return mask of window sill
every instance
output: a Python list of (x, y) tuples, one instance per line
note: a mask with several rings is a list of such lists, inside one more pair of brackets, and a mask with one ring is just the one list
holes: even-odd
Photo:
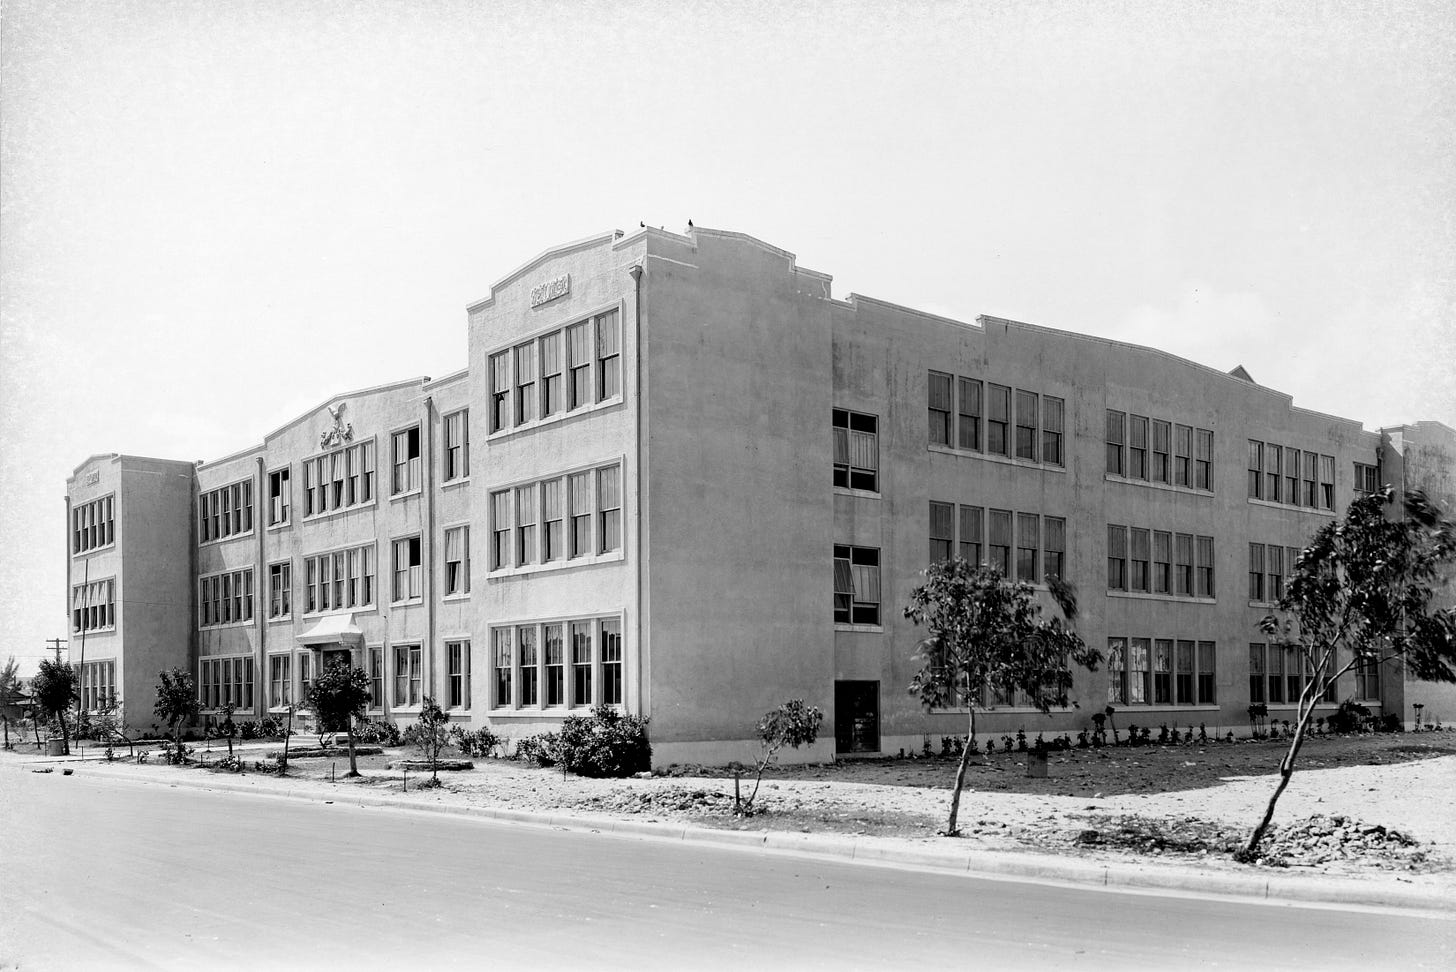
[(836, 622), (833, 629), (838, 632), (875, 633), (884, 633), (884, 625), (854, 624)]
[(87, 556), (116, 549), (116, 544), (113, 540), (112, 542), (104, 545), (98, 546), (75, 552), (72, 555), (73, 559), (81, 558)]
[(1037, 460), (1024, 459), (953, 447), (937, 443), (928, 443), (927, 447), (929, 451), (942, 454), (980, 460), (996, 464), (1062, 474), (1066, 473), (1065, 465), (1052, 464)]
[(461, 593), (447, 594), (442, 597), (442, 603), (463, 602), (470, 601), (470, 591)]
[[(1216, 713), (1221, 711), (1219, 704), (1189, 704), (1130, 702), (1120, 703), (1106, 703), (1117, 707), (1117, 717), (1130, 713), (1140, 713), (1163, 712), (1171, 713), (1184, 712), (1203, 712)], [(1119, 727), (1120, 732), (1126, 727)]]
[(116, 628), (114, 625), (109, 627), (86, 629), (82, 631), (73, 630), (73, 635), (77, 637), (84, 636), (91, 636), (115, 633)]
[(1318, 508), (1272, 501), (1250, 497), (1246, 501), (1248, 505), (1262, 507), (1284, 511), (1293, 511), (1334, 518), (1336, 515), (1335, 511), (1323, 508)]
[(414, 487), (408, 490), (390, 494), (390, 502), (393, 503), (421, 496), (423, 491), (422, 487)]
[(1204, 604), (1217, 604), (1217, 597), (1205, 597), (1193, 595), (1158, 594), (1142, 592), (1110, 590), (1106, 592), (1108, 597), (1159, 602), (1191, 603)]
[(250, 620), (230, 622), (222, 624), (198, 625), (199, 632), (208, 632), (247, 628), (254, 625), (256, 621)]
[(488, 434), (486, 438), (487, 442), (507, 439), (519, 434), (526, 434), (559, 423), (568, 419), (623, 405), (625, 398), (619, 394), (602, 401), (580, 406), (569, 411), (560, 411), (548, 417), (535, 419), (525, 423), (497, 430)]
[(1163, 491), (1197, 496), (1214, 497), (1214, 490), (1190, 486), (1186, 486), (1157, 481), (1137, 479), (1110, 473), (1104, 473), (1104, 481), (1150, 488)]
[(609, 553), (590, 556), (581, 556), (564, 560), (554, 560), (541, 564), (531, 564), (514, 567), (499, 567), (488, 572), (487, 579), (499, 579), (508, 577), (608, 563), (616, 563), (625, 561), (625, 553), (620, 549)]
[(417, 596), (402, 600), (390, 602), (390, 607), (394, 608), (414, 606), (418, 606), (422, 604), (423, 600), (422, 596)]
[[(520, 716), (546, 718), (559, 718), (591, 712), (594, 706), (580, 704), (576, 705), (560, 705), (509, 707), (496, 707), (488, 710), (488, 716), (493, 717)], [(615, 710), (622, 711), (621, 703), (606, 703)]]
[[(298, 620), (303, 621), (313, 621), (325, 617), (333, 615), (369, 613), (376, 610), (376, 605), (371, 604), (354, 607), (327, 608), (304, 613)], [(417, 599), (410, 603), (418, 603)]]
[(443, 491), (449, 490), (469, 485), (471, 476), (467, 475), (466, 476), (458, 477), (454, 479), (442, 481), (439, 488)]
[(283, 624), (292, 623), (293, 619), (291, 613), (289, 614), (267, 619), (267, 624)]
[(301, 521), (306, 524), (326, 520), (337, 516), (369, 509), (377, 506), (377, 499), (371, 499), (367, 501), (349, 506), (332, 509), (323, 512), (306, 515)]
[(291, 520), (284, 520), (277, 523), (268, 525), (265, 529), (268, 534), (277, 533), (288, 529), (292, 524)]
[(251, 529), (245, 532), (233, 534), (223, 537), (219, 537), (204, 541), (199, 541), (198, 545), (199, 549), (233, 541), (248, 539), (254, 537), (257, 529)]
[(836, 486), (832, 488), (835, 495), (850, 496), (878, 500), (882, 499), (882, 494), (878, 491), (873, 491), (844, 487)]

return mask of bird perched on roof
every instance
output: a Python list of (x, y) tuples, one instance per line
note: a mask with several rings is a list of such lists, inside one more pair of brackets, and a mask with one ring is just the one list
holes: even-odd
[(688, 218), (687, 224), (689, 229), (690, 229), (694, 228), (694, 224), (692, 220)]

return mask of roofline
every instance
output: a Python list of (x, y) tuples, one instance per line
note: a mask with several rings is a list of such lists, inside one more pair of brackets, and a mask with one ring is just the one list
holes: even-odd
[(466, 305), (466, 313), (473, 313), (493, 303), (497, 292), (543, 262), (550, 259), (617, 240), (622, 235), (621, 231), (615, 229), (544, 250), (495, 282), (491, 287), (487, 296)]
[(187, 460), (171, 459), (160, 457), (118, 453), (98, 453), (90, 456), (75, 467), (67, 480), (68, 482), (76, 477), (84, 467), (96, 461), (122, 462), (128, 460), (190, 466), (194, 464)]

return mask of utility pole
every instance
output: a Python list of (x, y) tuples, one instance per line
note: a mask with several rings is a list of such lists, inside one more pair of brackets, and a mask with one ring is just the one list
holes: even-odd
[(61, 662), (61, 645), (68, 643), (67, 639), (55, 638), (46, 640), (46, 643), (53, 645), (56, 655), (55, 661), (58, 666)]

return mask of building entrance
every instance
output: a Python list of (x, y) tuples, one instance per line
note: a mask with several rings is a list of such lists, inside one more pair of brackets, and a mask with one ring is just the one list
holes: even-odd
[(836, 753), (873, 753), (881, 751), (878, 715), (879, 681), (835, 681), (835, 694)]

